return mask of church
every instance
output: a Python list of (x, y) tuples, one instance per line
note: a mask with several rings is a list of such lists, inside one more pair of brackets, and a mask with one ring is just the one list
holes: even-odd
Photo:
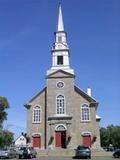
[(53, 149), (62, 149), (60, 148), (69, 149), (74, 149), (79, 145), (83, 145), (88, 146), (95, 149), (100, 149), (100, 140), (99, 123), (101, 118), (97, 114), (96, 116), (96, 112), (98, 105), (98, 101), (91, 96), (91, 89), (88, 87), (86, 92), (84, 91), (75, 84), (75, 75), (74, 71), (70, 66), (69, 60), (70, 58), (69, 48), (67, 42), (67, 34), (64, 30), (63, 16), (62, 13), (61, 4), (59, 4), (58, 22), (57, 26), (57, 30), (54, 35), (55, 37), (55, 41), (53, 44), (51, 51), (52, 66), (46, 73), (46, 86), (41, 90), (24, 105), (27, 110), (27, 134), (29, 137), (29, 145), (30, 145), (36, 148), (43, 149), (47, 149), (50, 147)]

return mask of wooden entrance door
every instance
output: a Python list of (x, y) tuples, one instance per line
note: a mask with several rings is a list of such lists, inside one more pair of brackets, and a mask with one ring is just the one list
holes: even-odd
[(83, 145), (88, 146), (90, 147), (91, 145), (91, 136), (89, 135), (83, 135)]
[(33, 147), (40, 148), (41, 148), (41, 137), (40, 136), (36, 136), (34, 137), (33, 138)]
[(61, 146), (62, 148), (66, 148), (66, 131), (62, 131), (61, 134)]
[(56, 146), (57, 147), (61, 147), (61, 131), (56, 131), (55, 134)]
[(66, 148), (66, 131), (55, 131), (55, 142), (56, 142), (55, 146), (58, 147), (62, 148)]

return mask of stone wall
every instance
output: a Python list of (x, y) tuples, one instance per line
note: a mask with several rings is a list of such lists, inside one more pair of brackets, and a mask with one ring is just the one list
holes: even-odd
[[(99, 123), (96, 119), (96, 108), (94, 104), (90, 106), (90, 101), (89, 101), (80, 94), (79, 93), (75, 91), (74, 76), (60, 72), (59, 72), (55, 74), (50, 75), (52, 76), (47, 77), (47, 82), (46, 93), (45, 90), (42, 92), (31, 101), (31, 106), (28, 110), (27, 113), (28, 117), (27, 122), (27, 131), (28, 135), (32, 138), (32, 134), (35, 133), (40, 133), (41, 135), (42, 148), (44, 149), (45, 147), (45, 105), (46, 107), (46, 137), (46, 143), (48, 147), (51, 137), (53, 138), (51, 144), (54, 149), (55, 147), (55, 129), (57, 125), (62, 124), (66, 127), (67, 138), (70, 137), (70, 140), (68, 144), (67, 143), (67, 148), (72, 149), (70, 148), (75, 148), (79, 145), (82, 145), (82, 133), (85, 132), (89, 132), (91, 135), (91, 140), (95, 139), (94, 143), (92, 145), (93, 148), (100, 148), (100, 142), (99, 127)], [(61, 94), (65, 96), (65, 115), (62, 117), (57, 117), (56, 110), (56, 96), (58, 95)], [(32, 123), (32, 119), (33, 107), (37, 105), (40, 105), (42, 108), (42, 122), (38, 124), (36, 124)], [(88, 104), (90, 107), (90, 121), (86, 122), (81, 121), (81, 105), (84, 104)], [(64, 83), (64, 87), (59, 89), (56, 85), (58, 81), (63, 81)]]

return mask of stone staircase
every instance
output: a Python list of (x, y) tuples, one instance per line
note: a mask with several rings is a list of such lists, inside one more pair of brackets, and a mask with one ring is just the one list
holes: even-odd
[[(48, 156), (53, 157), (60, 157), (58, 156), (65, 157), (74, 157), (75, 155), (75, 150), (71, 149), (58, 149), (54, 150), (37, 150), (37, 156), (40, 157), (44, 157)], [(103, 150), (93, 150), (92, 148), (91, 153), (92, 157), (112, 157), (113, 152), (112, 154), (112, 152), (107, 152)]]

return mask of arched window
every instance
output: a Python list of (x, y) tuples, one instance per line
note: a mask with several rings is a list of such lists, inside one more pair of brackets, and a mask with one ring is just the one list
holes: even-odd
[(89, 121), (90, 119), (90, 110), (88, 105), (87, 104), (83, 104), (81, 107), (81, 120), (84, 121)]
[(56, 113), (60, 115), (63, 114), (65, 114), (65, 99), (63, 95), (58, 95), (56, 99)]
[(62, 124), (60, 124), (55, 127), (55, 131), (63, 131), (67, 130), (66, 126)]
[(41, 107), (39, 106), (35, 106), (33, 109), (33, 123), (40, 123), (41, 121)]

